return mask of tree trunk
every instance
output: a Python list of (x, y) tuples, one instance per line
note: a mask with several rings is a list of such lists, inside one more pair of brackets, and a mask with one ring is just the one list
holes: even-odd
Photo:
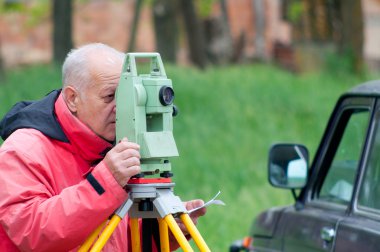
[(258, 60), (262, 61), (267, 59), (265, 44), (265, 5), (264, 0), (252, 0), (252, 7), (254, 8), (255, 22), (255, 56)]
[(329, 28), (329, 22), (330, 20), (328, 14), (328, 1), (324, 0), (312, 0), (311, 3), (309, 11), (309, 16), (311, 20), (310, 24), (311, 26), (311, 38), (313, 41), (320, 42), (324, 42), (331, 41), (331, 32)]
[(203, 30), (197, 17), (195, 8), (193, 0), (180, 0), (181, 11), (184, 17), (184, 22), (187, 34), (187, 38), (189, 49), (190, 59), (194, 64), (202, 69), (206, 67), (206, 53)]
[(153, 7), (154, 22), (156, 43), (156, 50), (160, 53), (163, 60), (174, 63), (176, 62), (176, 56), (178, 45), (178, 32), (177, 15), (176, 17), (177, 9), (177, 0), (155, 0)]
[(135, 49), (136, 33), (137, 35), (138, 24), (140, 19), (139, 19), (141, 11), (142, 3), (143, 5), (143, 0), (136, 0), (135, 3), (135, 7), (134, 14), (131, 31), (129, 39), (128, 48), (128, 52), (133, 52)]
[(204, 33), (206, 53), (208, 62), (215, 64), (224, 64), (230, 62), (232, 58), (234, 48), (229, 25), (228, 17), (226, 0), (220, 0), (219, 2), (221, 13), (219, 16), (213, 16), (206, 18), (203, 22)]
[(340, 50), (342, 53), (352, 57), (353, 70), (357, 73), (362, 73), (364, 67), (363, 58), (364, 29), (363, 26), (363, 13), (361, 1), (355, 0), (347, 0), (343, 1), (341, 0), (340, 2), (342, 22), (342, 25)]
[(2, 82), (6, 80), (6, 73), (4, 67), (3, 56), (1, 52), (1, 47), (2, 49), (1, 42), (1, 36), (0, 38), (0, 82)]
[(64, 60), (67, 54), (73, 46), (72, 37), (72, 0), (54, 0), (53, 3), (53, 59), (55, 63), (61, 64)]

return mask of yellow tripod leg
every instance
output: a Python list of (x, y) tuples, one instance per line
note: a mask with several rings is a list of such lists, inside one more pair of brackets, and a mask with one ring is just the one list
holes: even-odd
[(180, 246), (184, 251), (185, 252), (193, 252), (193, 250), (190, 245), (186, 238), (180, 229), (174, 218), (170, 213), (169, 215), (165, 216), (164, 219), (167, 224), (175, 237)]
[(109, 238), (112, 234), (121, 220), (121, 219), (118, 215), (114, 214), (106, 227), (90, 251), (93, 252), (100, 252), (105, 245)]
[(201, 252), (210, 252), (210, 250), (199, 232), (194, 224), (188, 214), (184, 213), (183, 212), (180, 216), (180, 218), (184, 225), (185, 225), (191, 236), (194, 240)]
[(168, 226), (166, 222), (162, 219), (158, 219), (159, 227), (160, 240), (161, 248), (161, 252), (170, 252), (169, 239)]
[(140, 232), (139, 227), (139, 223), (138, 218), (130, 218), (131, 236), (132, 248), (132, 252), (141, 252)]
[(90, 248), (93, 243), (96, 239), (101, 231), (103, 229), (107, 222), (107, 220), (106, 220), (94, 230), (86, 240), (81, 246), (78, 251), (79, 252), (87, 252)]

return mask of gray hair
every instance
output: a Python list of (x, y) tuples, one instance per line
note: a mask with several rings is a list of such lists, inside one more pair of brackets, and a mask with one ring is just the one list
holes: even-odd
[(90, 55), (98, 53), (105, 53), (110, 56), (114, 58), (119, 58), (123, 61), (125, 54), (107, 45), (100, 43), (93, 43), (82, 46), (76, 49), (72, 49), (68, 54), (63, 64), (62, 69), (62, 74), (63, 88), (69, 85), (73, 86), (79, 90), (82, 90), (86, 85), (92, 81), (91, 70), (91, 60)]

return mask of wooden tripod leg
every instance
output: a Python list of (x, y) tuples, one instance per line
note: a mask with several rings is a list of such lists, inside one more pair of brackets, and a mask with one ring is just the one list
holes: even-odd
[(160, 242), (161, 248), (161, 252), (170, 252), (169, 239), (168, 226), (166, 222), (162, 219), (158, 219), (159, 226)]
[(190, 245), (186, 238), (180, 229), (174, 218), (171, 214), (169, 214), (164, 217), (164, 221), (166, 222), (173, 234), (180, 246), (183, 250), (185, 252), (193, 252), (193, 250)]
[(131, 236), (132, 248), (132, 252), (141, 252), (141, 248), (139, 224), (138, 218), (130, 218)]
[(194, 224), (188, 214), (184, 213), (183, 212), (180, 216), (180, 218), (184, 225), (185, 225), (191, 236), (194, 240), (201, 252), (210, 252), (210, 250), (199, 232)]

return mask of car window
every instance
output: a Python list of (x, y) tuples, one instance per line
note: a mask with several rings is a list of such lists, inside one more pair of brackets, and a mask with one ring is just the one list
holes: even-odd
[(341, 118), (346, 118), (347, 122), (346, 126), (340, 139), (332, 139), (338, 141), (336, 150), (329, 167), (326, 176), (319, 192), (319, 199), (345, 205), (349, 203), (351, 199), (357, 169), (366, 134), (366, 131), (369, 119), (369, 110), (361, 110), (346, 110)]
[[(373, 209), (380, 210), (380, 123), (377, 123), (377, 126), (375, 128), (374, 136), (372, 141), (369, 156), (369, 158), (362, 183), (360, 188), (358, 202), (358, 207), (365, 207)], [(379, 117), (378, 119), (375, 121), (379, 121)]]

